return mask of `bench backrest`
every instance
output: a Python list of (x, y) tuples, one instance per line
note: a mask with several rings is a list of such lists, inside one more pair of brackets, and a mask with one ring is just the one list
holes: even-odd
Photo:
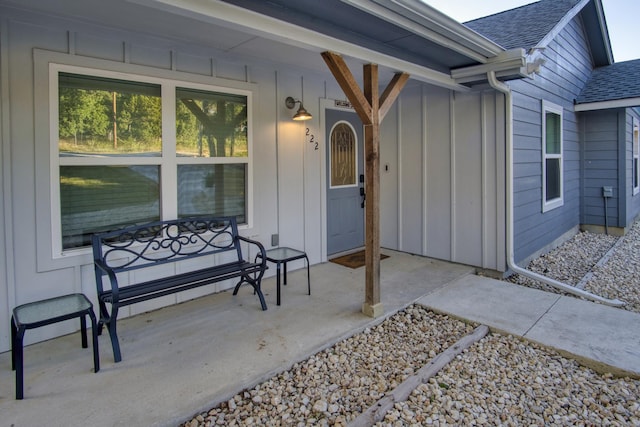
[[(133, 226), (109, 232), (94, 234), (92, 240), (94, 262), (100, 263), (115, 273), (119, 273), (165, 263), (176, 262), (190, 258), (212, 255), (224, 252), (236, 252), (230, 255), (236, 260), (242, 260), (242, 253), (238, 235), (236, 217), (207, 217), (205, 218), (188, 218), (155, 222)], [(103, 276), (105, 272), (96, 268), (96, 275)]]

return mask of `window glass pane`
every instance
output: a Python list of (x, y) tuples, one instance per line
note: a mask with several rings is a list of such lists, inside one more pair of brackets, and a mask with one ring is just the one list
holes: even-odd
[(547, 201), (559, 198), (560, 196), (561, 181), (560, 170), (560, 159), (546, 159), (546, 199)]
[(550, 112), (546, 112), (546, 154), (560, 154), (561, 143), (561, 139), (560, 128), (561, 130), (560, 121), (561, 119), (560, 115)]
[(60, 156), (88, 155), (134, 155), (159, 156), (161, 152), (161, 102), (159, 85), (64, 73), (59, 73), (59, 94), (58, 143)]
[(247, 128), (247, 96), (179, 88), (176, 91), (176, 140), (178, 156), (199, 157), (248, 157)]
[(246, 208), (247, 164), (217, 164), (213, 165), (178, 165), (178, 217), (201, 216), (207, 215), (220, 216), (236, 216), (239, 223), (246, 223)]
[(130, 166), (60, 166), (60, 194), (63, 249), (89, 245), (91, 234), (137, 223), (159, 220), (160, 216), (159, 197), (159, 166)]
[(356, 136), (352, 128), (345, 123), (340, 123), (333, 128), (330, 139), (331, 187), (347, 186), (356, 184), (357, 166), (357, 145)]

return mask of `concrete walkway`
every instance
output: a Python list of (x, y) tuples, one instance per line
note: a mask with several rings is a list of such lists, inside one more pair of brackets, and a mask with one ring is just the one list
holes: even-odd
[(0, 425), (5, 426), (126, 426), (176, 426), (193, 415), (228, 399), (240, 390), (252, 387), (311, 355), (377, 322), (414, 302), (457, 317), (485, 324), (496, 330), (524, 337), (573, 355), (607, 371), (640, 373), (640, 315), (579, 300), (547, 293), (473, 275), (471, 268), (396, 252), (383, 251), (391, 256), (381, 262), (381, 293), (385, 313), (383, 318), (371, 319), (360, 313), (364, 295), (364, 268), (351, 269), (330, 263), (311, 266), (311, 296), (306, 295), (306, 271), (289, 271), (288, 285), (283, 290), (281, 307), (275, 304), (275, 281), (273, 277), (264, 281), (263, 286), (269, 309), (263, 312), (248, 286), (235, 297), (226, 291), (119, 321), (123, 361), (115, 365), (107, 333), (100, 337), (101, 372), (93, 374), (91, 349), (81, 349), (79, 333), (28, 346), (25, 350), (25, 400), (14, 400), (14, 376), (9, 353), (0, 354)]
[(436, 311), (489, 326), (492, 330), (521, 337), (557, 350), (562, 354), (575, 359), (600, 372), (608, 372), (640, 378), (640, 314), (587, 301), (515, 285), (470, 274), (420, 299), (419, 303)]

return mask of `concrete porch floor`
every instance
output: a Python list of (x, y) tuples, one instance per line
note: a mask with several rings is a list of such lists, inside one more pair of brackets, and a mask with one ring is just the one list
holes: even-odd
[(256, 297), (247, 285), (234, 297), (227, 291), (118, 321), (123, 361), (115, 365), (107, 331), (99, 338), (101, 370), (94, 375), (91, 349), (81, 349), (79, 333), (28, 346), (24, 353), (24, 401), (15, 401), (15, 379), (9, 351), (0, 355), (0, 423), (4, 426), (71, 426), (80, 425), (103, 426), (174, 426), (232, 396), (238, 391), (255, 385), (288, 368), (293, 364), (374, 323), (451, 282), (473, 273), (472, 268), (402, 253), (382, 250), (391, 257), (381, 261), (381, 294), (385, 315), (377, 319), (366, 317), (361, 312), (364, 295), (364, 268), (352, 269), (328, 262), (311, 267), (311, 296), (307, 295), (305, 269), (289, 271), (287, 286), (282, 288), (282, 306), (276, 306), (275, 276), (265, 279), (262, 284), (269, 310), (263, 312)]

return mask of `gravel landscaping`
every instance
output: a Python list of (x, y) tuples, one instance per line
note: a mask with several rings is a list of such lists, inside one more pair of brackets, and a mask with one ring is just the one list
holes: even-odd
[[(577, 286), (591, 293), (610, 299), (618, 299), (625, 302), (623, 309), (640, 313), (640, 253), (640, 222), (636, 222), (623, 237), (585, 232), (579, 233), (571, 239), (550, 252), (534, 260), (526, 267), (530, 270), (542, 274), (567, 284)], [(514, 275), (506, 280), (514, 283), (557, 293), (564, 293), (547, 285), (519, 275)]]
[[(554, 351), (513, 337), (490, 333), (457, 356), (426, 383), (419, 385), (405, 402), (396, 403), (377, 426), (463, 425), (520, 426), (608, 425), (615, 426), (640, 425), (640, 380), (600, 374), (558, 354)], [(405, 380), (477, 326), (429, 311), (414, 304), (380, 323), (296, 364), (290, 369), (249, 390), (244, 390), (225, 402), (183, 424), (188, 427), (222, 425), (311, 426), (345, 426)], [(608, 298), (617, 298), (628, 303), (623, 309), (640, 312), (640, 300), (636, 290), (640, 288), (640, 226), (637, 222), (624, 238), (583, 232), (555, 250), (533, 261), (528, 268)], [(514, 283), (550, 290), (547, 286), (520, 277), (512, 277)]]

